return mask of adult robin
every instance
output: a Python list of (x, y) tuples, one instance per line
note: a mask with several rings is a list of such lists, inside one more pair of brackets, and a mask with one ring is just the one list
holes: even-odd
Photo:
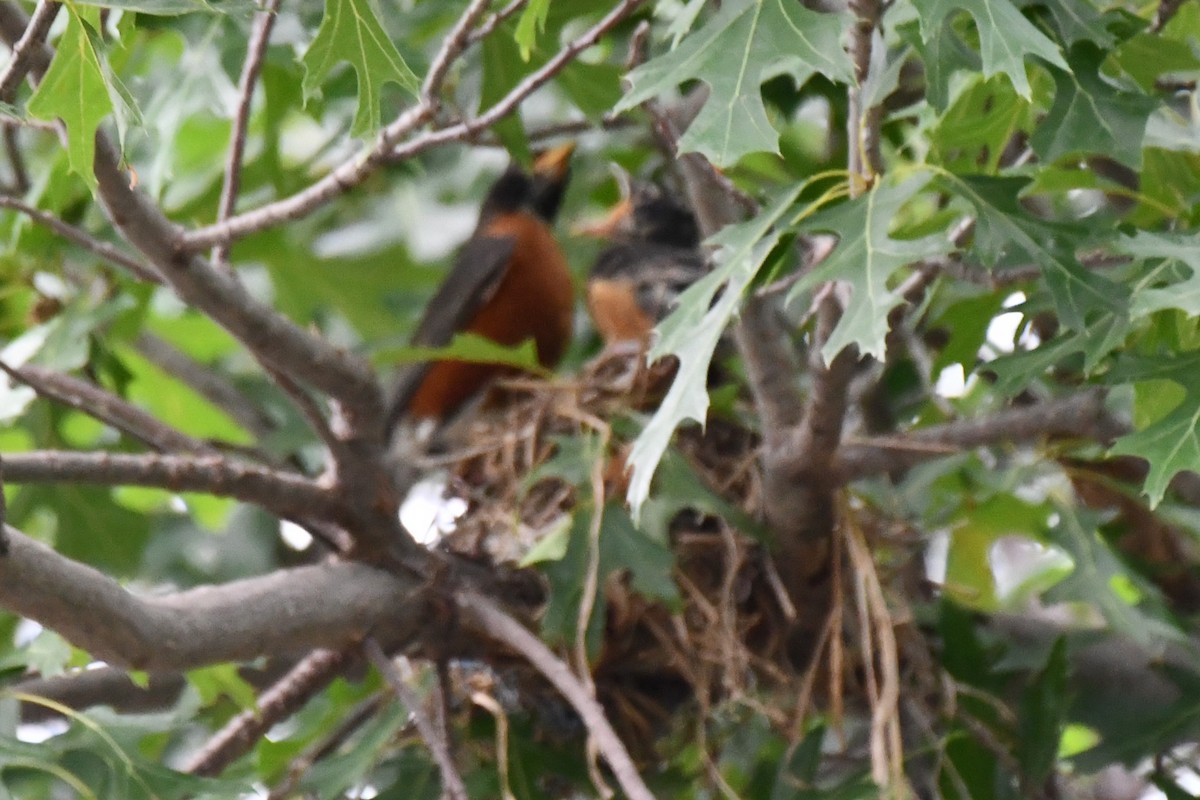
[[(505, 171), (486, 194), (475, 231), (459, 253), (450, 274), (433, 297), (411, 341), (415, 346), (436, 347), (446, 346), (457, 332), (470, 332), (509, 347), (533, 339), (539, 364), (550, 369), (558, 363), (568, 346), (573, 330), (574, 293), (568, 266), (550, 227), (559, 209), (569, 175), (569, 161), (575, 145), (567, 144), (549, 150), (536, 157), (531, 174), (514, 164)], [(389, 433), (401, 419), (446, 421), (497, 377), (512, 370), (503, 365), (453, 360), (443, 360), (412, 365), (403, 370), (393, 389), (387, 427)]]
[(698, 227), (691, 211), (653, 184), (623, 181), (624, 197), (601, 222), (580, 227), (578, 232), (607, 238), (613, 242), (600, 253), (589, 272), (587, 283), (587, 305), (595, 325), (607, 345), (630, 341), (647, 342), (655, 325), (668, 314), (679, 294), (707, 271), (707, 260), (701, 251)]

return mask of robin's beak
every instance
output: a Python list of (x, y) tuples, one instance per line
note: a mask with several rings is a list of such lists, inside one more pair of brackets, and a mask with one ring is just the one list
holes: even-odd
[(633, 212), (633, 203), (631, 197), (625, 196), (603, 218), (594, 221), (578, 223), (572, 226), (571, 233), (578, 236), (585, 236), (604, 239), (612, 238), (619, 234), (625, 227)]
[(575, 142), (569, 142), (550, 149), (540, 154), (535, 160), (533, 166), (533, 175), (557, 182), (564, 181), (567, 175), (571, 157), (576, 148)]

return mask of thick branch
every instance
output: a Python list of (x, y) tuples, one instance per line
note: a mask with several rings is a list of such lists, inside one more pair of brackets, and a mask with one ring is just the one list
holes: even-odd
[(394, 641), (413, 635), (428, 617), (418, 581), (357, 563), (339, 562), (277, 571), (264, 576), (164, 595), (139, 597), (127, 591), (114, 580), (9, 528), (10, 554), (0, 560), (0, 606), (47, 626), (96, 657), (117, 666), (150, 671), (184, 670), (210, 664), (344, 646), (372, 631), (387, 630)]
[(359, 358), (332, 345), (302, 329), (251, 295), (233, 276), (183, 252), (180, 232), (144, 194), (131, 187), (120, 167), (119, 156), (106, 136), (97, 134), (95, 168), (100, 197), (115, 225), (162, 273), (182, 299), (201, 310), (237, 338), (262, 361), (339, 399), (355, 411), (365, 426), (382, 416), (382, 397), (370, 366)]
[(848, 403), (848, 389), (858, 361), (857, 348), (845, 348), (826, 366), (820, 350), (841, 313), (841, 307), (834, 297), (831, 286), (826, 286), (818, 300), (818, 319), (809, 358), (809, 372), (812, 382), (801, 424), (788, 430), (764, 430), (764, 487), (766, 519), (779, 537), (777, 545), (785, 560), (789, 560), (789, 546), (796, 541), (828, 537), (833, 529), (833, 503), (831, 493), (834, 487), (829, 468), (839, 447)]
[(172, 491), (191, 491), (233, 498), (258, 505), (282, 517), (302, 519), (309, 517), (345, 521), (349, 513), (334, 492), (300, 475), (266, 468), (219, 456), (191, 456), (62, 451), (35, 451), (5, 455), (5, 476), (10, 483), (62, 483), (73, 482), (106, 485), (134, 485), (160, 488)]
[(562, 49), (542, 67), (527, 76), (503, 98), (478, 117), (426, 133), (400, 145), (400, 140), (415, 128), (429, 120), (434, 109), (426, 102), (419, 103), (382, 131), (372, 145), (349, 159), (312, 185), (296, 194), (217, 224), (195, 230), (183, 236), (182, 248), (191, 251), (201, 250), (305, 216), (320, 206), (358, 186), (384, 164), (411, 157), (438, 145), (468, 139), (504, 118), (530, 95), (560, 72), (583, 51), (589, 48), (645, 0), (622, 0), (609, 14)]
[(1112, 424), (1104, 408), (1102, 392), (1088, 391), (1082, 393), (1037, 404), (1009, 409), (978, 419), (956, 421), (915, 431), (906, 435), (845, 444), (838, 454), (830, 475), (838, 484), (904, 468), (972, 448), (1008, 442), (1024, 442), (1048, 436), (1074, 436), (1103, 441), (1112, 433)]
[(148, 413), (92, 383), (31, 364), (16, 369), (0, 361), (0, 369), (34, 389), (39, 395), (76, 409), (138, 440), (159, 451), (175, 451), (216, 454), (215, 448), (167, 425)]

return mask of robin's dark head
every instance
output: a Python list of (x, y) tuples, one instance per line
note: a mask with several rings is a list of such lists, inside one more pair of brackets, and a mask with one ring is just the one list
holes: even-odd
[(674, 199), (655, 184), (634, 182), (625, 190), (625, 196), (602, 221), (577, 228), (579, 233), (610, 239), (647, 242), (686, 249), (697, 248), (700, 242), (698, 226), (690, 209)]
[(531, 209), (547, 222), (552, 222), (559, 211), (570, 175), (570, 160), (575, 148), (575, 143), (567, 143), (542, 152), (534, 161), (531, 194)]
[(689, 208), (675, 200), (654, 184), (636, 183), (631, 190), (631, 226), (634, 237), (653, 242), (684, 248), (694, 248), (700, 245), (699, 230), (694, 216)]
[(528, 173), (518, 164), (512, 163), (492, 186), (485, 198), (481, 212), (481, 220), (487, 220), (501, 214), (530, 211), (548, 222), (552, 222), (561, 204), (569, 174), (569, 161), (574, 148), (574, 144), (566, 144), (544, 152), (535, 159), (532, 174)]

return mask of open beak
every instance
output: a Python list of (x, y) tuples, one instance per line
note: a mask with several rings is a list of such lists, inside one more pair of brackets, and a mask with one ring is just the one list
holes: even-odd
[(547, 178), (553, 181), (563, 181), (567, 174), (571, 157), (576, 148), (575, 142), (569, 142), (550, 149), (540, 154), (535, 160), (533, 166), (534, 175)]
[(630, 197), (626, 196), (619, 201), (603, 218), (589, 222), (581, 222), (572, 226), (571, 233), (578, 236), (585, 236), (604, 239), (613, 238), (621, 231), (627, 220), (631, 217), (633, 209), (633, 203)]

